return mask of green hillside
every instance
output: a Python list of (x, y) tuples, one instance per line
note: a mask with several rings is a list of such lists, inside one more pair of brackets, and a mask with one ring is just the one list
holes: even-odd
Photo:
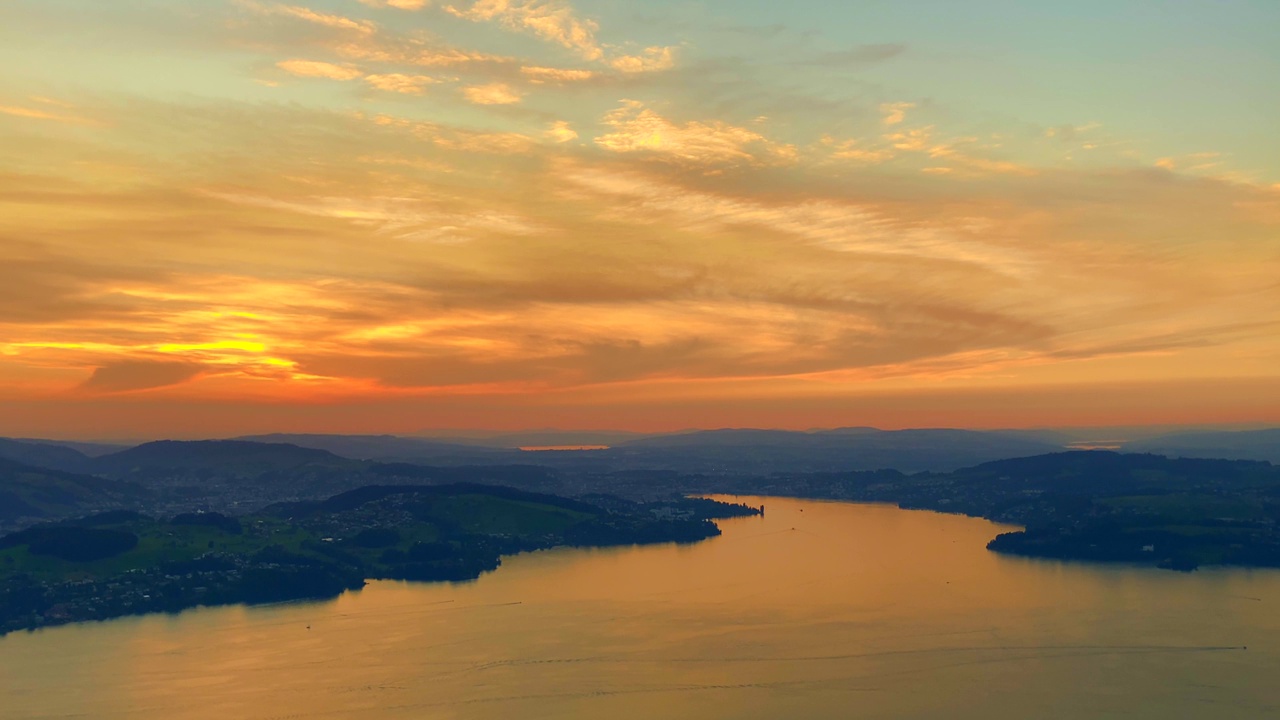
[[(503, 488), (474, 485), (365, 487), (319, 502), (281, 504), (239, 519), (215, 513), (187, 513), (164, 521), (127, 511), (107, 512), (70, 522), (38, 525), (0, 538), (0, 631), (154, 611), (173, 611), (192, 606), (327, 597), (362, 586), (367, 578), (429, 581), (473, 579), (498, 567), (504, 554), (564, 545), (609, 545), (660, 542), (694, 542), (720, 533), (706, 518), (718, 510), (700, 503), (682, 517), (660, 516), (641, 505), (610, 512), (573, 500)], [(746, 508), (725, 505), (723, 516), (742, 514)]]

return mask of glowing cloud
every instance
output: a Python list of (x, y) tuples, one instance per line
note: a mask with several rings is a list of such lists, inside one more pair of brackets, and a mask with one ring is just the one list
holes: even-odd
[(587, 60), (600, 60), (604, 54), (594, 36), (599, 27), (595, 22), (577, 17), (572, 7), (562, 0), (477, 0), (469, 7), (461, 8), (451, 5), (445, 7), (446, 11), (458, 17), (474, 21), (495, 21), (510, 29), (525, 31), (573, 50)]
[(419, 10), (430, 5), (430, 0), (358, 0), (363, 4), (373, 7), (381, 8), (388, 7), (411, 11)]
[[(796, 425), (1062, 422), (1049, 396), (1086, 409), (1117, 386), (1165, 383), (1127, 398), (1162, 396), (1234, 421), (1280, 421), (1279, 157), (1257, 100), (1271, 90), (1259, 68), (1278, 51), (1236, 14), (1191, 7), (1173, 14), (1100, 4), (1090, 14), (1063, 12), (1034, 28), (1054, 42), (1000, 47), (1026, 83), (1053, 69), (1054, 91), (1008, 95), (1019, 79), (977, 55), (1011, 28), (973, 22), (961, 36), (923, 30), (898, 3), (876, 13), (805, 0), (780, 25), (756, 3), (703, 3), (669, 17), (640, 19), (626, 3), (549, 0), (229, 0), (98, 4), (95, 13), (65, 13), (61, 3), (22, 2), (17, 16), (41, 32), (7, 34), (5, 47), (24, 64), (0, 90), (0, 435), (28, 431), (34, 408), (54, 431), (121, 434), (241, 432), (245, 423), (310, 424), (315, 431), (406, 432), (433, 425), (631, 424), (661, 427), (758, 422)], [(1167, 63), (1142, 67), (1143, 93), (1126, 92), (1137, 75), (1100, 78), (1084, 70), (1120, 50)], [(1117, 28), (1084, 52), (1073, 40), (1101, 20)], [(1216, 50), (1188, 57), (1162, 52), (1173, 41)], [(1213, 71), (1214, 92), (1176, 78)], [(1280, 20), (1280, 10), (1254, 2), (1247, 13)], [(977, 0), (965, 12), (996, 12), (996, 0)], [(139, 76), (137, 57), (169, 69)], [(1192, 15), (1215, 22), (1176, 27)]]
[(369, 84), (378, 89), (390, 92), (419, 95), (423, 93), (426, 86), (441, 82), (428, 76), (393, 73), (381, 75), (368, 75), (364, 78)]
[(645, 49), (641, 55), (626, 55), (613, 58), (608, 61), (609, 65), (618, 70), (625, 73), (640, 73), (661, 71), (675, 67), (675, 56), (672, 47), (651, 47)]
[(566, 121), (556, 121), (546, 133), (546, 136), (558, 143), (568, 142), (576, 139), (580, 136), (572, 127), (570, 123)]
[(871, 148), (863, 147), (858, 140), (851, 140), (837, 141), (829, 136), (824, 136), (821, 141), (822, 145), (830, 148), (830, 158), (837, 160), (851, 160), (868, 164), (879, 164), (895, 158), (895, 154), (892, 150), (885, 148)]
[(479, 52), (450, 47), (421, 47), (415, 43), (405, 46), (373, 42), (339, 44), (333, 49), (336, 53), (348, 59), (393, 64), (427, 67), (457, 67), (476, 64), (504, 64), (512, 62), (511, 58)]
[(338, 65), (327, 62), (295, 59), (277, 62), (277, 67), (291, 74), (302, 77), (323, 78), (344, 81), (353, 80), (361, 77), (365, 74), (360, 70), (350, 66)]
[(35, 108), (16, 106), (0, 106), (0, 114), (3, 114), (16, 117), (73, 124), (91, 124), (92, 121), (82, 118)]
[(526, 76), (533, 83), (544, 83), (549, 82), (560, 83), (585, 81), (597, 77), (597, 73), (589, 70), (556, 68), (533, 66), (525, 66), (520, 69), (522, 75)]
[(462, 91), (467, 100), (473, 103), (481, 105), (506, 105), (519, 103), (523, 96), (505, 83), (492, 83), (486, 85), (466, 87)]
[(895, 103), (888, 103), (880, 105), (880, 110), (883, 116), (882, 123), (886, 126), (890, 126), (898, 124), (904, 121), (907, 111), (915, 108), (917, 104), (908, 102), (899, 102)]
[(725, 164), (757, 164), (789, 162), (795, 159), (795, 150), (793, 146), (773, 142), (757, 132), (718, 121), (708, 123), (693, 121), (683, 124), (674, 123), (636, 101), (625, 101), (623, 106), (609, 113), (602, 121), (615, 131), (596, 138), (595, 142), (603, 148), (618, 153), (642, 153), (684, 164), (702, 165)]
[(259, 14), (291, 17), (315, 24), (335, 29), (350, 31), (360, 35), (371, 35), (377, 32), (377, 25), (369, 21), (356, 20), (339, 15), (324, 13), (302, 6), (298, 6), (278, 4), (264, 4), (250, 0), (238, 0), (237, 4)]

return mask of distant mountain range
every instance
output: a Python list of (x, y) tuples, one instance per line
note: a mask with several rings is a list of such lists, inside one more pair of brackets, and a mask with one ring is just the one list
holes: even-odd
[(1280, 428), (1259, 430), (1226, 432), (1202, 432), (1173, 434), (1129, 443), (1124, 446), (1124, 451), (1143, 452), (1176, 457), (1199, 458), (1220, 458), (1240, 460), (1257, 460), (1280, 464)]
[(1019, 437), (1002, 433), (944, 429), (883, 431), (872, 428), (845, 428), (833, 430), (806, 432), (766, 430), (715, 430), (640, 439), (603, 453), (627, 468), (662, 469), (713, 474), (724, 474), (896, 469), (904, 472), (947, 471), (997, 459), (1040, 454), (1060, 450), (1062, 446), (1036, 439)]
[(385, 462), (414, 462), (445, 465), (517, 463), (547, 466), (570, 470), (662, 470), (716, 474), (801, 471), (896, 469), (908, 472), (927, 470), (945, 471), (996, 459), (1038, 454), (1061, 449), (1060, 444), (1005, 433), (942, 429), (883, 431), (872, 428), (843, 428), (808, 432), (742, 429), (710, 430), (667, 435), (605, 435), (538, 433), (490, 438), (484, 442), (523, 443), (515, 447), (601, 444), (588, 441), (612, 440), (615, 444), (594, 452), (565, 451), (523, 452), (511, 447), (480, 447), (430, 439), (388, 436), (310, 435), (268, 435), (239, 438), (247, 441), (291, 444), (325, 450), (344, 457)]
[(215, 472), (222, 478), (255, 478), (270, 472), (287, 471), (310, 465), (330, 466), (348, 464), (349, 460), (322, 449), (305, 448), (292, 445), (229, 440), (210, 440), (206, 441), (159, 441), (148, 443), (116, 453), (93, 459), (93, 469), (98, 474), (118, 478), (162, 475), (178, 470), (194, 473)]
[[(148, 443), (129, 449), (100, 444), (41, 440), (0, 439), (0, 457), (27, 465), (68, 472), (120, 478), (181, 467), (190, 470), (215, 465), (225, 469), (228, 461), (240, 467), (239, 475), (245, 478), (309, 463), (323, 465), (343, 460), (422, 464), (443, 467), (517, 465), (535, 465), (580, 472), (651, 470), (719, 474), (895, 469), (904, 472), (945, 472), (999, 459), (1036, 455), (1078, 445), (1081, 434), (1048, 430), (977, 431), (949, 429), (917, 429), (886, 431), (865, 427), (805, 431), (726, 429), (648, 435), (640, 433), (540, 431), (473, 437), (434, 438), (379, 435), (273, 434), (214, 441)], [(1242, 431), (1179, 433), (1104, 445), (1122, 450), (1185, 457), (1261, 460), (1280, 463), (1280, 429)], [(597, 446), (608, 448), (590, 452), (568, 451), (524, 452), (519, 447)], [(264, 450), (254, 445), (274, 445), (276, 450)]]
[(655, 434), (620, 431), (587, 431), (531, 430), (530, 431), (497, 433), (477, 431), (439, 432), (424, 431), (414, 436), (442, 442), (499, 449), (512, 449), (532, 447), (583, 446), (618, 446), (637, 440), (656, 436)]
[(836, 430), (805, 432), (743, 429), (702, 431), (668, 435), (596, 436), (542, 433), (506, 436), (505, 442), (532, 443), (518, 447), (541, 447), (567, 445), (595, 445), (588, 441), (612, 439), (616, 444), (595, 452), (562, 451), (522, 452), (511, 447), (480, 447), (428, 439), (390, 436), (280, 435), (252, 436), (240, 439), (258, 442), (286, 443), (329, 451), (344, 457), (385, 462), (414, 462), (440, 465), (501, 464), (532, 464), (571, 470), (614, 469), (715, 473), (766, 472), (893, 468), (904, 471), (947, 470), (991, 460), (1060, 450), (1061, 445), (1002, 433), (955, 430), (920, 430), (882, 431), (872, 428), (845, 428)]
[(505, 454), (514, 458), (517, 454), (514, 448), (505, 452), (498, 448), (420, 438), (388, 435), (269, 434), (239, 437), (235, 440), (259, 443), (284, 444), (327, 451), (336, 455), (351, 459), (396, 462), (414, 462), (427, 461), (452, 465), (457, 464), (492, 463)]

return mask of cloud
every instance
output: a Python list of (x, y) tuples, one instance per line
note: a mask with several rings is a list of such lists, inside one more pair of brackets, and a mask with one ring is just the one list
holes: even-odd
[[(495, 22), (508, 29), (528, 33), (571, 50), (585, 60), (604, 63), (618, 71), (629, 74), (651, 72), (668, 69), (675, 65), (674, 48), (659, 46), (647, 47), (637, 54), (618, 54), (608, 53), (595, 37), (599, 27), (595, 21), (579, 17), (569, 3), (562, 0), (476, 0), (468, 6), (445, 5), (443, 10), (457, 17), (477, 22)], [(569, 78), (562, 76), (561, 81)]]
[[(973, 138), (965, 138), (950, 142), (937, 142), (933, 144), (915, 145), (916, 136), (908, 134), (909, 139), (894, 147), (915, 151), (926, 151), (930, 160), (947, 162), (970, 173), (985, 174), (1007, 174), (1029, 176), (1037, 174), (1037, 169), (1015, 162), (984, 157), (959, 150), (961, 146), (972, 144)], [(952, 171), (956, 168), (932, 167), (923, 171), (934, 172)]]
[(1055, 138), (1067, 142), (1071, 142), (1080, 138), (1080, 136), (1102, 127), (1102, 124), (1097, 122), (1091, 122), (1085, 124), (1076, 126), (1067, 124), (1048, 128), (1044, 132), (1045, 137), (1050, 138)]
[(539, 232), (539, 228), (523, 218), (496, 210), (478, 208), (465, 213), (462, 208), (406, 197), (314, 197), (290, 199), (279, 199), (268, 196), (208, 192), (208, 196), (229, 202), (335, 219), (370, 228), (381, 234), (405, 241), (462, 242), (478, 237), (491, 237), (496, 234), (517, 235), (531, 235)]
[(340, 15), (323, 13), (304, 6), (277, 4), (265, 4), (251, 0), (236, 0), (236, 4), (262, 15), (272, 15), (296, 18), (314, 24), (367, 36), (377, 33), (377, 25), (370, 21), (356, 20)]
[(1000, 275), (1017, 276), (1026, 275), (1031, 264), (1023, 253), (1003, 248), (974, 237), (970, 231), (897, 220), (868, 206), (831, 200), (814, 200), (767, 202), (700, 191), (638, 175), (582, 170), (569, 174), (569, 179), (596, 193), (630, 200), (633, 211), (625, 216), (629, 222), (654, 223), (666, 218), (679, 222), (683, 228), (705, 232), (747, 226), (795, 237), (818, 247), (839, 252), (957, 263), (972, 266)]
[[(936, 126), (929, 126), (904, 128), (883, 134), (877, 143), (867, 144), (855, 139), (838, 141), (828, 135), (822, 138), (820, 144), (830, 149), (829, 158), (833, 160), (852, 160), (867, 165), (876, 165), (892, 161), (905, 162), (911, 157), (930, 163), (919, 168), (920, 172), (931, 175), (962, 175), (968, 177), (993, 174), (1007, 174), (1029, 176), (1038, 172), (1035, 168), (1019, 163), (986, 156), (990, 146), (982, 146), (975, 137), (940, 138)], [(885, 125), (895, 126), (902, 123), (906, 109), (915, 106), (910, 103), (895, 103), (881, 106)]]
[(406, 119), (385, 114), (379, 114), (366, 119), (376, 125), (385, 128), (393, 128), (407, 132), (413, 137), (441, 148), (469, 153), (520, 154), (529, 152), (536, 144), (534, 139), (521, 133), (507, 132), (486, 132)]
[(379, 75), (375, 74), (365, 76), (365, 81), (377, 89), (397, 93), (418, 95), (423, 93), (425, 86), (441, 82), (428, 76), (392, 73)]
[(341, 65), (320, 61), (293, 59), (277, 62), (277, 67), (291, 74), (302, 77), (324, 78), (343, 81), (353, 80), (361, 77), (365, 74), (360, 70), (348, 65)]
[(102, 392), (108, 393), (134, 391), (171, 386), (190, 380), (206, 369), (198, 364), (179, 362), (145, 361), (125, 361), (97, 367), (89, 378), (80, 386), (81, 390), (97, 393)]
[[(473, 89), (493, 84), (539, 93), (538, 108), (476, 114), (453, 91), (399, 108), (434, 122), (375, 114), (388, 100), (368, 92), (335, 94), (307, 106), (192, 98), (178, 103), (107, 93), (78, 100), (83, 109), (19, 98), (0, 129), (12, 163), (0, 171), (4, 223), (0, 223), (0, 391), (23, 397), (84, 387), (88, 396), (165, 385), (150, 397), (282, 399), (272, 408), (391, 393), (505, 393), (514, 423), (538, 416), (510, 408), (590, 383), (627, 383), (654, 405), (750, 378), (760, 391), (789, 399), (797, 374), (829, 373), (814, 383), (840, 393), (900, 376), (901, 386), (1044, 365), (1041, 377), (1148, 372), (1272, 372), (1280, 295), (1275, 279), (1276, 190), (1146, 167), (1146, 172), (1022, 165), (1057, 147), (1038, 127), (968, 138), (962, 126), (920, 126), (912, 112), (886, 126), (872, 108), (873, 134), (843, 135), (866, 107), (789, 105), (790, 92), (764, 83), (757, 95), (697, 83), (699, 68), (652, 78), (628, 77), (607, 63), (623, 51), (612, 45), (590, 66), (548, 46), (538, 64), (476, 53), (382, 26), (373, 34), (298, 18), (269, 50), (283, 73), (340, 79), (392, 92), (419, 92), (437, 79)], [(34, 113), (112, 118), (99, 133), (55, 126)], [(1162, 151), (1180, 169), (1226, 161), (1172, 149)], [(1258, 328), (1214, 334), (1242, 314), (1260, 318)], [(618, 84), (653, 99), (614, 106)], [(451, 115), (485, 123), (471, 128), (444, 122)], [(674, 391), (658, 384), (715, 377)], [(1192, 346), (1205, 354), (1173, 359)]]
[(670, 69), (675, 65), (674, 50), (670, 47), (648, 47), (640, 55), (625, 55), (612, 58), (607, 63), (612, 67), (624, 73), (640, 73), (653, 72)]
[(346, 42), (334, 47), (334, 53), (353, 60), (367, 60), (377, 63), (412, 65), (428, 68), (451, 68), (483, 63), (497, 64), (512, 63), (516, 60), (502, 56), (451, 47), (423, 47), (417, 44), (403, 45), (392, 42)]
[(862, 147), (858, 140), (850, 140), (838, 141), (829, 136), (824, 136), (821, 140), (821, 144), (830, 148), (830, 158), (837, 160), (851, 160), (868, 164), (879, 164), (895, 158), (895, 153), (891, 150), (883, 147), (875, 148)]
[(883, 125), (888, 126), (892, 126), (901, 123), (905, 119), (907, 111), (915, 108), (917, 104), (909, 102), (883, 103), (879, 108), (883, 116), (882, 121)]
[(474, 21), (495, 21), (510, 29), (525, 31), (574, 51), (587, 60), (595, 61), (603, 58), (604, 53), (594, 36), (599, 27), (594, 21), (579, 18), (570, 5), (562, 0), (477, 0), (468, 7), (445, 6), (445, 11), (458, 17)]
[(381, 42), (343, 43), (334, 47), (334, 52), (349, 59), (383, 63), (430, 67), (458, 67), (476, 64), (505, 64), (515, 62), (512, 58), (451, 47), (424, 47), (419, 43)]
[(430, 0), (359, 0), (361, 3), (371, 7), (381, 8), (388, 7), (411, 11), (419, 10), (430, 5)]
[(794, 146), (774, 142), (757, 132), (718, 121), (706, 122), (691, 121), (683, 124), (672, 122), (637, 101), (625, 101), (624, 105), (604, 116), (603, 123), (613, 128), (613, 132), (597, 137), (595, 143), (615, 153), (639, 153), (688, 165), (771, 164), (792, 162), (797, 155)]
[(557, 121), (552, 124), (551, 128), (547, 130), (546, 136), (558, 143), (565, 143), (576, 139), (580, 136), (572, 127), (570, 123), (566, 121)]
[(548, 82), (560, 83), (575, 82), (590, 80), (598, 76), (595, 71), (579, 69), (569, 69), (535, 66), (525, 66), (520, 68), (521, 74), (528, 78), (530, 82), (537, 84)]
[(43, 96), (30, 96), (30, 100), (39, 104), (55, 106), (64, 109), (75, 109), (75, 105), (71, 103)]
[(498, 82), (484, 85), (467, 87), (462, 90), (463, 94), (469, 102), (481, 105), (504, 105), (520, 103), (522, 95), (504, 83)]
[(911, 152), (925, 151), (933, 146), (933, 126), (908, 129), (884, 135), (884, 139), (889, 142), (894, 149)]
[(450, 133), (434, 137), (433, 142), (440, 147), (470, 153), (485, 153), (507, 155), (527, 153), (533, 149), (535, 141), (528, 136), (518, 133), (495, 133), (455, 130)]
[(23, 118), (49, 121), (68, 124), (78, 124), (83, 125), (94, 124), (92, 120), (67, 114), (27, 107), (17, 106), (6, 106), (0, 105), (0, 114)]

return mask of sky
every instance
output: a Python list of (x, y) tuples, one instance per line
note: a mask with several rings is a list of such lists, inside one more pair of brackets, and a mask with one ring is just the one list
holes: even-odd
[(1280, 4), (1269, 0), (886, 1), (354, 0), (9, 0), (0, 4), (0, 435), (91, 438), (220, 436), (266, 431), (408, 433), (444, 428), (672, 430), (699, 427), (1035, 427), (1095, 425), (1280, 423), (1280, 43)]

